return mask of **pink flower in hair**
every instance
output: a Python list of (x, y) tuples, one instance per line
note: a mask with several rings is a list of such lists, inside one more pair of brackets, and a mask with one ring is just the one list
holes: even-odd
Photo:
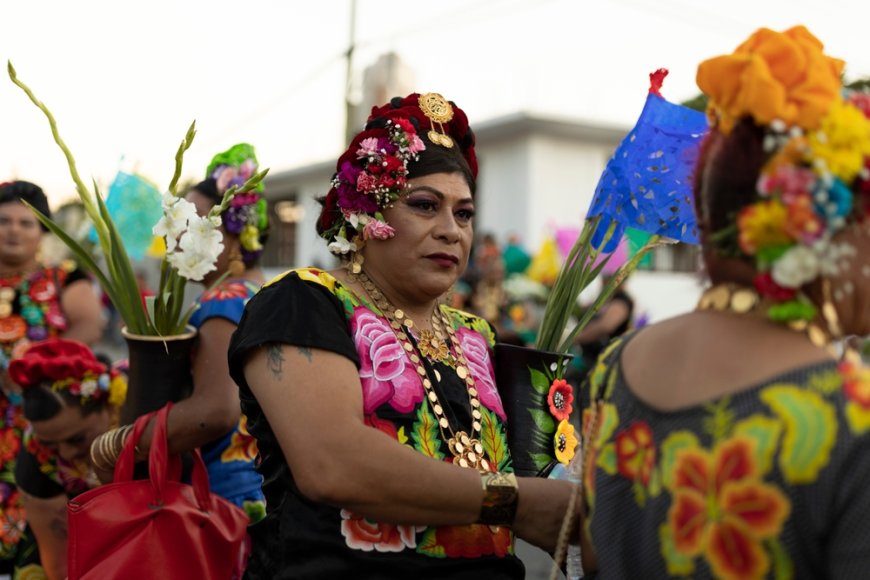
[(367, 193), (372, 191), (376, 187), (377, 183), (377, 179), (373, 176), (366, 172), (361, 172), (357, 178), (356, 187), (358, 191)]
[(408, 150), (410, 153), (415, 155), (422, 151), (426, 148), (424, 143), (420, 137), (414, 134), (410, 140), (408, 147)]
[(363, 234), (364, 239), (371, 239), (386, 240), (395, 236), (395, 231), (393, 227), (384, 222), (372, 218), (364, 227)]
[(239, 169), (239, 175), (245, 182), (253, 175), (256, 170), (257, 166), (253, 159), (248, 158), (241, 165)]
[(369, 137), (361, 141), (357, 153), (357, 158), (360, 159), (375, 155), (378, 153), (378, 139), (374, 137)]
[(216, 180), (217, 191), (221, 193), (225, 192), (229, 187), (231, 182), (238, 174), (237, 170), (233, 167), (226, 166), (220, 173)]
[(757, 187), (759, 192), (767, 196), (778, 193), (787, 205), (796, 197), (810, 193), (814, 188), (817, 178), (811, 169), (789, 164), (784, 164), (776, 167), (773, 172), (764, 174), (759, 179)]

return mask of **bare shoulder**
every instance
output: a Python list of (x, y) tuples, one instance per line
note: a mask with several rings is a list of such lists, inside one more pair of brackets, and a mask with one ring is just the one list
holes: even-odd
[(629, 389), (638, 397), (653, 407), (663, 410), (673, 410), (698, 404), (750, 388), (767, 379), (800, 367), (822, 362), (831, 358), (827, 352), (812, 345), (805, 336), (765, 320), (710, 312), (692, 312), (651, 326), (641, 331), (626, 345), (621, 358), (623, 374)]

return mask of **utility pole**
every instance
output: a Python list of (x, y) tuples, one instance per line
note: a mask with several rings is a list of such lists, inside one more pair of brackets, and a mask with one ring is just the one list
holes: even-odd
[(349, 42), (348, 48), (346, 54), (346, 75), (345, 98), (346, 114), (345, 135), (344, 144), (349, 143), (358, 131), (359, 128), (353, 126), (354, 120), (354, 104), (352, 100), (352, 90), (353, 56), (355, 48), (355, 32), (356, 10), (357, 0), (350, 0), (350, 19)]

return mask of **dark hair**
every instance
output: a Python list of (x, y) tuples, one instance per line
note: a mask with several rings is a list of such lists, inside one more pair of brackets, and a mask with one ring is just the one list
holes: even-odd
[(459, 173), (464, 177), (470, 189), (472, 195), (476, 195), (476, 180), (472, 171), (459, 146), (455, 145), (451, 148), (432, 144), (424, 133), (420, 136), (426, 145), (426, 149), (420, 152), (418, 160), (409, 162), (407, 167), (409, 179), (440, 173)]
[[(223, 195), (218, 192), (216, 178), (207, 178), (190, 188), (200, 193), (209, 199), (215, 205), (222, 203)], [(242, 253), (246, 266), (256, 266), (259, 262), (262, 252), (251, 258), (251, 254), (243, 250)], [(265, 246), (269, 236), (269, 227), (261, 231), (260, 229), (258, 238), (261, 245)], [(228, 235), (233, 235), (228, 232)]]
[(30, 422), (49, 420), (55, 417), (66, 407), (78, 407), (83, 417), (105, 408), (108, 398), (92, 399), (81, 405), (81, 397), (63, 389), (56, 391), (52, 389), (49, 383), (42, 383), (23, 391), (23, 410), (25, 418)]
[(735, 224), (737, 215), (742, 208), (754, 202), (757, 196), (757, 182), (762, 168), (767, 159), (763, 146), (764, 128), (757, 126), (751, 119), (743, 118), (727, 136), (715, 130), (710, 132), (703, 142), (694, 174), (694, 197), (699, 226), (708, 234), (719, 232)]
[[(47, 198), (42, 189), (38, 186), (30, 182), (19, 180), (0, 184), (0, 205), (12, 202), (18, 202), (25, 201), (45, 216), (51, 218), (51, 212)], [(40, 221), (40, 225), (44, 231), (48, 230)]]

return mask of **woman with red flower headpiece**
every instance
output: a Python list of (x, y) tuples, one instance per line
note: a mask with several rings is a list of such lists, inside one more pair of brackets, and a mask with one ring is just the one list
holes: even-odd
[[(14, 493), (21, 498), (28, 528), (23, 529), (24, 519), (20, 521), (25, 543), (20, 548), (23, 557), (17, 561), (16, 577), (35, 577), (41, 566), (49, 579), (61, 579), (66, 577), (66, 552), (67, 546), (66, 507), (68, 500), (99, 484), (89, 454), (90, 446), (97, 436), (118, 423), (120, 407), (126, 398), (126, 382), (123, 376), (99, 360), (86, 345), (75, 341), (56, 338), (37, 343), (11, 362), (9, 368), (10, 377), (22, 388), (24, 416), (30, 423), (25, 431), (15, 467), (15, 478), (18, 488)], [(32, 542), (31, 532), (38, 546), (27, 545)]]
[(260, 452), (268, 515), (250, 528), (254, 548), (247, 572), (249, 578), (523, 578), (523, 566), (514, 553), (514, 535), (544, 548), (552, 549), (573, 488), (571, 482), (514, 476), (505, 434), (506, 416), (494, 381), (492, 328), (486, 321), (446, 306), (445, 295), (467, 266), (472, 238), (477, 167), (473, 136), (463, 111), (436, 93), (410, 95), (373, 109), (367, 125), (340, 158), (317, 225), (330, 250), (341, 258), (347, 268), (330, 271), (308, 268), (292, 270), (267, 283), (249, 303), (229, 350), (230, 370), (240, 389), (242, 408)]
[(694, 194), (705, 264), (711, 283), (693, 312), (643, 328), (609, 345), (589, 377), (591, 406), (584, 411), (586, 524), (597, 561), (598, 578), (867, 578), (870, 565), (870, 373), (855, 352), (840, 358), (830, 342), (870, 332), (870, 235), (866, 185), (870, 179), (870, 112), (842, 88), (842, 62), (825, 55), (818, 39), (800, 26), (781, 32), (760, 28), (731, 54), (706, 60), (698, 69), (697, 82), (709, 99), (710, 131), (703, 143), (695, 170)]
[(10, 380), (7, 371), (10, 361), (19, 356), (33, 343), (50, 337), (61, 336), (92, 343), (100, 339), (105, 324), (99, 299), (87, 275), (69, 260), (57, 265), (44, 265), (39, 258), (39, 250), (45, 229), (25, 202), (45, 215), (51, 215), (48, 202), (42, 189), (33, 183), (17, 180), (0, 184), (0, 443), (0, 566), (0, 575), (10, 571), (17, 556), (20, 535), (18, 531), (22, 524), (19, 494), (14, 492), (14, 457), (22, 436), (21, 398), (20, 387)]

